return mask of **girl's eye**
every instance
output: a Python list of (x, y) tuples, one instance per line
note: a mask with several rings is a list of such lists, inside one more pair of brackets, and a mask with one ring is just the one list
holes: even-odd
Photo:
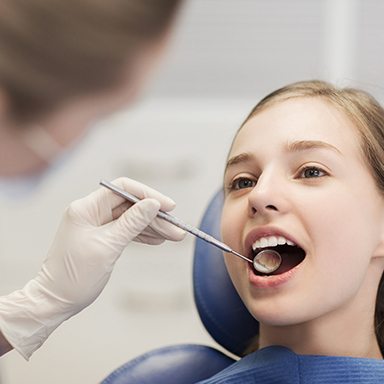
[(229, 186), (229, 189), (232, 190), (237, 190), (249, 188), (253, 188), (256, 184), (256, 181), (249, 178), (244, 177), (240, 177), (234, 180), (233, 180)]
[(327, 173), (321, 169), (317, 167), (311, 166), (307, 167), (306, 167), (300, 171), (300, 177), (303, 178), (317, 178), (322, 177), (327, 175)]

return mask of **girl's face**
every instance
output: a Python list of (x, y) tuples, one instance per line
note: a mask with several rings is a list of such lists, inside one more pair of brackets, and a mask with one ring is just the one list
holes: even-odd
[(224, 242), (243, 255), (253, 258), (253, 246), (258, 251), (264, 248), (273, 248), (280, 252), (283, 258), (282, 266), (270, 276), (257, 274), (250, 264), (229, 254), (225, 254), (225, 261), (232, 280), (247, 308), (262, 323), (273, 326), (293, 325), (341, 313), (349, 315), (367, 312), (372, 320), (378, 283), (384, 268), (384, 201), (363, 158), (356, 129), (347, 116), (321, 98), (295, 98), (274, 104), (254, 116), (245, 124), (236, 137), (230, 152), (224, 180), (226, 194), (222, 217), (222, 237)]

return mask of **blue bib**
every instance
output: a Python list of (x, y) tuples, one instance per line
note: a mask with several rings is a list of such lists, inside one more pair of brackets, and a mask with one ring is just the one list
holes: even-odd
[(200, 382), (200, 384), (296, 384), (384, 384), (384, 360), (376, 359), (330, 356), (304, 355), (298, 355), (287, 348), (278, 346), (274, 346), (264, 348), (249, 355), (241, 359), (209, 379)]

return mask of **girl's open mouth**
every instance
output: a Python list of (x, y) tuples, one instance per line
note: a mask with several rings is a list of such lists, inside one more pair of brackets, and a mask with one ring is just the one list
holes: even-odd
[(306, 254), (304, 250), (300, 247), (291, 241), (286, 239), (282, 236), (269, 236), (258, 239), (252, 246), (252, 250), (250, 252), (252, 260), (259, 252), (264, 251), (269, 249), (279, 253), (282, 259), (281, 264), (278, 269), (273, 272), (268, 274), (259, 272), (254, 268), (252, 266), (252, 272), (258, 276), (264, 276), (279, 275), (289, 271), (299, 265), (305, 258)]

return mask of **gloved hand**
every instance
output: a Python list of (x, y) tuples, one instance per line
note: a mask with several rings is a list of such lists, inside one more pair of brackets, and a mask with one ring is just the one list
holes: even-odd
[(166, 211), (172, 210), (175, 205), (173, 201), (156, 191), (135, 181), (125, 178), (121, 178), (112, 182), (144, 200), (127, 209), (131, 205), (122, 198), (105, 188), (101, 188), (82, 199), (74, 201), (66, 210), (53, 243), (37, 277), (27, 283), (25, 287), (6, 296), (0, 297), (0, 329), (10, 344), (27, 359), (39, 348), (51, 333), (55, 329), (63, 322), (90, 304), (97, 298), (109, 279), (115, 263), (128, 243), (133, 240), (157, 245), (166, 239), (178, 241), (184, 237), (185, 232), (171, 224), (155, 217), (159, 209)]

